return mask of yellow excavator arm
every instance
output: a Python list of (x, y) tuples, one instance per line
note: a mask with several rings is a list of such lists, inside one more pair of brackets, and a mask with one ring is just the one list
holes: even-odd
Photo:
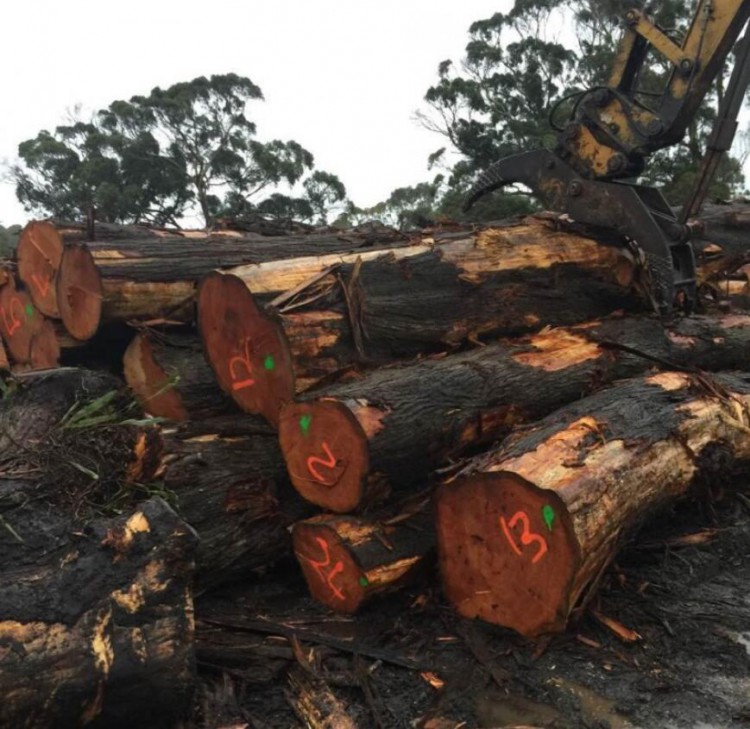
[[(491, 190), (513, 183), (523, 183), (550, 208), (567, 213), (581, 222), (612, 228), (637, 245), (644, 254), (654, 306), (664, 317), (671, 314), (675, 305), (689, 311), (695, 302), (695, 264), (686, 221), (677, 219), (658, 189), (620, 182), (640, 175), (651, 152), (680, 142), (750, 16), (750, 0), (699, 0), (689, 29), (681, 44), (676, 43), (641, 10), (633, 9), (625, 15), (625, 31), (615, 59), (608, 84), (591, 88), (580, 94), (569, 122), (559, 133), (555, 151), (535, 150), (501, 160), (482, 173), (469, 193), (465, 209)], [(736, 118), (750, 79), (750, 41), (746, 35), (738, 46), (737, 60), (709, 145), (709, 151), (697, 190), (686, 208), (686, 212), (697, 210), (722, 152), (728, 150), (737, 126)], [(651, 49), (673, 66), (663, 92), (646, 106), (638, 89), (639, 77)]]

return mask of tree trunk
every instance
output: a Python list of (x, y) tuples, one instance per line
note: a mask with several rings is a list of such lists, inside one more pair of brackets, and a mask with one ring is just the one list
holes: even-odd
[(286, 405), (280, 413), (279, 438), (292, 483), (303, 498), (333, 512), (348, 512), (388, 498), (392, 493), (422, 486), (433, 471), (471, 449), (502, 437), (515, 425), (530, 422), (614, 380), (642, 373), (655, 365), (710, 369), (745, 368), (750, 347), (750, 315), (733, 315), (717, 318), (687, 317), (668, 330), (656, 319), (628, 317), (607, 319), (574, 327), (554, 329), (462, 353), (376, 370), (357, 380), (317, 391), (314, 398)]
[[(445, 235), (431, 247), (423, 244), (386, 252), (289, 260), (232, 270), (234, 275), (204, 283), (199, 296), (199, 318), (206, 354), (224, 391), (232, 392), (220, 373), (232, 358), (239, 363), (244, 346), (262, 358), (265, 351), (257, 342), (269, 336), (267, 321), (259, 318), (257, 302), (290, 290), (295, 295), (275, 300), (282, 312), (296, 306), (303, 310), (282, 314), (281, 322), (288, 339), (293, 364), (278, 361), (270, 378), (255, 362), (255, 386), (236, 398), (242, 407), (259, 413), (259, 398), (273, 399), (272, 411), (293, 398), (295, 374), (303, 389), (345, 368), (382, 363), (425, 353), (450, 350), (476, 337), (532, 331), (547, 325), (575, 323), (623, 308), (639, 308), (627, 289), (635, 274), (635, 267), (619, 248), (605, 246), (578, 234), (557, 231), (548, 221), (529, 218), (526, 222), (471, 234)], [(210, 339), (202, 324), (208, 320), (213, 326)], [(254, 320), (260, 320), (258, 333), (253, 332)], [(240, 278), (250, 291), (243, 294)], [(284, 376), (281, 366), (290, 368)]]
[(52, 320), (44, 318), (38, 329), (32, 337), (30, 345), (30, 364), (33, 369), (38, 370), (55, 368), (59, 366), (60, 352), (60, 348), (55, 327)]
[(163, 475), (164, 487), (175, 496), (179, 513), (200, 535), (196, 572), (197, 590), (202, 591), (223, 582), (245, 578), (251, 570), (272, 565), (292, 552), (288, 528), (293, 521), (308, 515), (309, 511), (289, 486), (275, 433), (260, 420), (244, 416), (190, 425), (166, 436), (166, 464)]
[[(196, 536), (161, 499), (147, 502), (132, 512), (139, 484), (154, 477), (161, 455), (161, 438), (155, 428), (137, 422), (141, 417), (117, 380), (107, 374), (73, 369), (59, 369), (8, 378), (0, 405), (0, 690), (0, 725), (16, 727), (130, 726), (135, 715), (151, 726), (171, 726), (186, 712), (193, 680), (192, 625), (192, 556)], [(112, 512), (125, 515), (108, 519)]]
[(155, 416), (179, 422), (190, 420), (201, 420), (219, 415), (235, 413), (239, 411), (234, 402), (218, 388), (214, 375), (203, 354), (200, 339), (193, 333), (161, 333), (151, 330), (138, 333), (131, 342), (123, 358), (124, 378), (145, 411)]
[(296, 524), (293, 529), (294, 551), (302, 569), (311, 594), (317, 601), (338, 612), (355, 613), (366, 603), (381, 595), (388, 594), (409, 584), (425, 567), (425, 561), (436, 546), (432, 510), (424, 507), (420, 511), (391, 515), (389, 519), (362, 518), (343, 516), (320, 515)]
[[(140, 226), (96, 225), (97, 240), (89, 240), (85, 225), (45, 222), (32, 222), (22, 231), (18, 247), (19, 275), (47, 315), (62, 318), (73, 337), (85, 340), (95, 332), (101, 322), (171, 318), (186, 323), (193, 323), (195, 283), (212, 270), (285, 258), (406, 245), (407, 237), (389, 229), (380, 230), (374, 234), (354, 230), (338, 233), (319, 233), (271, 238), (232, 231), (186, 231), (155, 229)], [(77, 280), (59, 282), (64, 249), (72, 247), (79, 250), (75, 260), (68, 263), (66, 277), (77, 276)], [(82, 250), (90, 251), (90, 258)]]
[(747, 464), (750, 453), (750, 388), (743, 377), (694, 375), (666, 372), (628, 381), (567, 406), (469, 462), (458, 479), (441, 486), (436, 496), (439, 558), (445, 595), (461, 615), (503, 625), (529, 636), (563, 629), (573, 609), (590, 600), (603, 572), (633, 528), (658, 508), (683, 494), (699, 479), (718, 478), (724, 482), (730, 469)]
[(39, 494), (29, 490), (27, 482), (0, 482), (0, 513), (5, 528), (0, 529), (0, 714), (0, 725), (17, 729), (52, 729), (56, 727), (131, 727), (135, 716), (144, 727), (171, 727), (188, 713), (194, 679), (193, 616), (191, 591), (192, 555), (197, 539), (195, 535), (160, 498), (143, 503), (135, 512), (113, 518), (99, 518), (85, 525), (39, 503)]
[(730, 205), (713, 204), (705, 206), (699, 219), (691, 222), (693, 229), (693, 237), (692, 244), (695, 250), (700, 272), (699, 280), (703, 282), (722, 278), (750, 262), (750, 205), (736, 202)]

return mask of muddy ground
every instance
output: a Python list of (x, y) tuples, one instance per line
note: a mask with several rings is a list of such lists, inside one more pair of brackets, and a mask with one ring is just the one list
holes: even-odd
[[(539, 727), (561, 729), (722, 729), (750, 726), (750, 491), (743, 488), (720, 500), (684, 502), (651, 521), (619, 556), (607, 575), (592, 610), (586, 610), (564, 635), (533, 643), (502, 629), (456, 618), (442, 598), (434, 574), (408, 591), (370, 606), (354, 618), (334, 614), (308, 600), (303, 581), (294, 565), (283, 565), (257, 582), (197, 601), (199, 665), (202, 681), (192, 726), (279, 729), (306, 727), (292, 708), (294, 695), (289, 686), (288, 671), (301, 660), (318, 689), (325, 683), (346, 708), (357, 729), (471, 729), (483, 727)], [(639, 635), (619, 634), (603, 624), (602, 615)]]

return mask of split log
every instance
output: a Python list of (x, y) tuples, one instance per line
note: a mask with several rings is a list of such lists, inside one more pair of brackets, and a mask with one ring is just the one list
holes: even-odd
[(193, 333), (161, 333), (151, 330), (136, 334), (123, 356), (124, 378), (145, 411), (155, 416), (179, 422), (190, 420), (201, 420), (219, 415), (239, 412), (237, 405), (218, 388), (214, 375), (203, 354), (200, 339)]
[(219, 420), (214, 428), (211, 421), (191, 424), (165, 436), (165, 466), (163, 474), (164, 487), (173, 495), (179, 513), (200, 535), (196, 573), (197, 589), (201, 591), (221, 583), (246, 577), (251, 570), (270, 566), (293, 553), (288, 528), (295, 520), (308, 515), (309, 510), (289, 486), (275, 434), (261, 419), (244, 416)]
[[(26, 226), (19, 239), (19, 269), (35, 300), (39, 298), (49, 316), (62, 317), (70, 333), (78, 339), (88, 339), (102, 322), (171, 318), (186, 324), (194, 321), (194, 299), (196, 282), (210, 271), (237, 265), (255, 265), (261, 262), (299, 256), (406, 245), (407, 237), (386, 228), (374, 234), (355, 231), (313, 234), (271, 238), (228, 231), (184, 231), (101, 224), (95, 226), (95, 241), (90, 239), (85, 225), (37, 221)], [(60, 282), (63, 250), (78, 249), (77, 261), (71, 261), (65, 277), (70, 277), (76, 267), (81, 280)]]
[(609, 382), (642, 373), (655, 365), (715, 370), (746, 367), (750, 343), (750, 316), (732, 315), (717, 318), (695, 317), (680, 320), (668, 331), (656, 319), (627, 317), (592, 322), (576, 327), (552, 329), (518, 340), (505, 341), (472, 351), (373, 371), (360, 379), (321, 390), (311, 399), (283, 406), (279, 424), (280, 443), (294, 488), (307, 500), (333, 512), (348, 512), (388, 498), (392, 493), (422, 486), (433, 471), (472, 449), (504, 436), (514, 425), (531, 422)]
[(7, 370), (11, 367), (1, 338), (0, 339), (0, 370)]
[(470, 461), (458, 479), (441, 486), (436, 494), (439, 559), (445, 595), (460, 614), (508, 627), (529, 636), (563, 629), (575, 606), (584, 606), (591, 598), (604, 571), (635, 526), (659, 508), (685, 493), (697, 480), (716, 476), (725, 480), (731, 468), (747, 468), (750, 457), (750, 390), (746, 377), (693, 375), (668, 372), (628, 381), (567, 406)]
[(312, 597), (333, 610), (346, 613), (355, 613), (366, 603), (377, 597), (393, 592), (411, 583), (417, 575), (424, 571), (425, 564), (435, 545), (435, 536), (432, 511), (423, 507), (421, 511), (396, 515), (386, 520), (345, 516), (320, 515), (296, 524), (293, 529), (294, 552), (303, 572)]
[[(216, 328), (210, 341), (201, 328), (207, 357), (216, 372), (227, 368), (228, 352), (236, 353), (242, 341), (253, 348), (258, 336), (266, 336), (266, 321), (256, 336), (251, 321), (258, 318), (258, 302), (274, 300), (273, 311), (278, 307), (293, 359), (288, 376), (277, 381), (278, 389), (268, 393), (279, 405), (293, 398), (295, 374), (302, 390), (343, 369), (364, 365), (377, 365), (426, 353), (453, 349), (476, 337), (532, 331), (547, 325), (576, 323), (623, 308), (638, 308), (638, 302), (627, 291), (635, 276), (635, 266), (622, 249), (604, 246), (579, 234), (562, 232), (547, 220), (529, 219), (521, 223), (470, 234), (443, 234), (430, 246), (422, 244), (386, 252), (286, 260), (237, 269), (201, 289), (198, 305), (200, 321), (205, 309), (213, 320), (215, 302), (231, 299), (232, 316), (245, 323), (240, 337), (235, 327)], [(265, 397), (269, 386), (255, 387), (255, 397)], [(243, 295), (238, 279), (242, 280), (251, 293)], [(222, 283), (226, 291), (215, 294)], [(273, 376), (279, 378), (279, 362)]]
[(171, 727), (185, 717), (189, 708), (194, 679), (193, 614), (190, 586), (196, 534), (159, 498), (144, 503), (133, 513), (113, 518), (98, 518), (85, 526), (39, 501), (39, 493), (29, 489), (27, 482), (0, 482), (0, 609), (0, 726), (22, 729), (51, 729), (55, 727), (132, 727), (133, 717), (148, 727)]

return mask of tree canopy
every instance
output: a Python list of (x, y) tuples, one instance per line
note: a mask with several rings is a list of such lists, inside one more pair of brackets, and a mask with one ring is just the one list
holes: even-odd
[[(462, 63), (445, 60), (439, 65), (437, 82), (425, 92), (425, 108), (416, 114), (421, 125), (443, 137), (443, 145), (430, 157), (429, 166), (442, 172), (431, 213), (426, 213), (418, 187), (397, 190), (381, 206), (390, 214), (410, 219), (400, 202), (411, 196), (420, 201), (412, 209), (420, 214), (462, 219), (461, 206), (465, 193), (478, 172), (506, 155), (541, 147), (554, 148), (556, 134), (550, 122), (550, 111), (555, 108), (562, 119), (572, 108), (567, 96), (607, 81), (621, 30), (621, 17), (633, 4), (632, 0), (516, 0), (511, 11), (474, 22), (469, 29), (469, 39)], [(643, 182), (661, 186), (671, 204), (682, 203), (696, 178), (723, 83), (721, 77), (682, 142), (651, 157)], [(470, 213), (468, 219), (486, 220), (532, 209), (535, 201), (510, 191), (482, 199)], [(657, 5), (656, 21), (676, 39), (686, 31), (695, 3), (687, 0), (665, 0)], [(740, 160), (725, 158), (710, 193), (716, 197), (729, 197), (743, 182)], [(662, 88), (668, 68), (657, 63), (640, 78), (641, 87), (646, 94)]]
[[(156, 87), (146, 96), (133, 96), (129, 101), (117, 100), (90, 120), (57, 127), (53, 133), (45, 130), (19, 145), (19, 163), (11, 170), (19, 200), (29, 212), (68, 218), (80, 217), (93, 208), (98, 219), (114, 222), (173, 224), (190, 212), (197, 211), (207, 224), (217, 216), (256, 213), (290, 216), (324, 223), (330, 209), (346, 198), (345, 187), (334, 174), (314, 169), (314, 155), (294, 140), (259, 141), (255, 124), (247, 114), (250, 103), (263, 100), (262, 91), (250, 79), (233, 74), (198, 78), (163, 89)], [(278, 191), (280, 184), (291, 190), (299, 183), (301, 190), (298, 198)]]

